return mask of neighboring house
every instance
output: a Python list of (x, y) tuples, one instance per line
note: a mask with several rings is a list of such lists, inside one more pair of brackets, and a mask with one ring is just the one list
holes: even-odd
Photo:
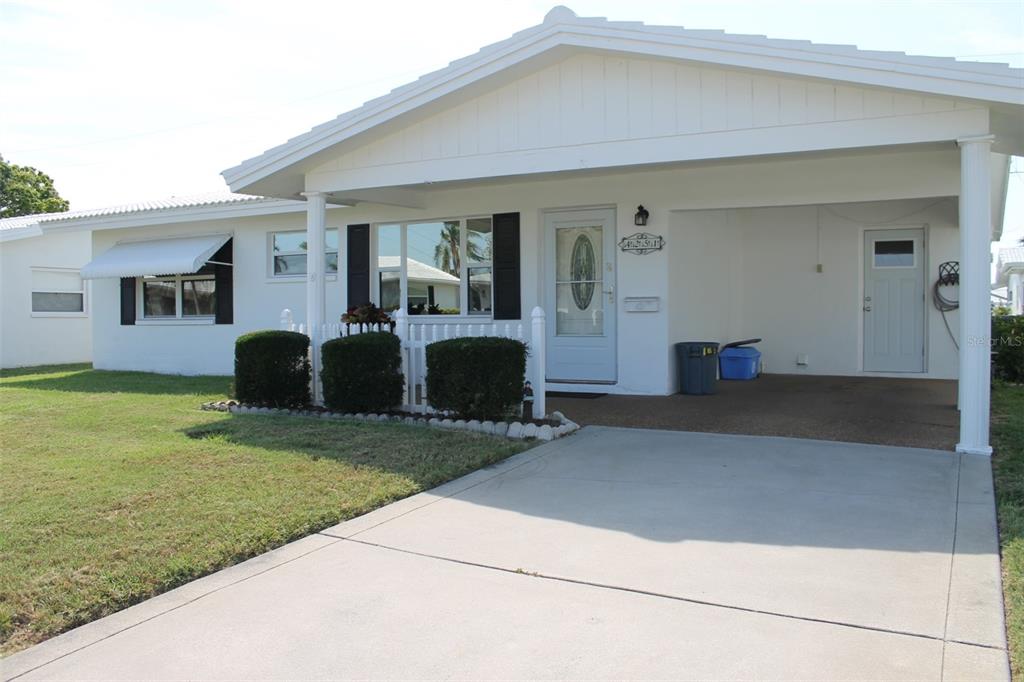
[[(412, 314), (428, 314), (432, 310), (459, 310), (460, 277), (438, 268), (409, 257), (406, 261), (407, 265), (408, 291), (406, 308)], [(401, 307), (401, 256), (380, 256), (377, 261), (378, 289), (380, 296), (380, 307), (391, 312)], [(489, 305), (486, 310), (481, 309), (480, 312), (490, 312)], [(489, 294), (486, 300), (490, 302)]]
[(90, 260), (92, 251), (91, 235), (87, 233), (52, 234), (43, 232), (41, 224), (59, 213), (0, 219), (0, 367), (7, 368), (46, 364), (89, 362), (92, 358), (89, 285), (79, 275), (80, 268)]
[(996, 264), (996, 287), (1006, 287), (1005, 300), (1004, 304), (1010, 307), (1012, 315), (1024, 315), (1024, 246), (1000, 248)]
[[(233, 339), (246, 330), (275, 326), (282, 308), (289, 308), (320, 344), (322, 323), (335, 322), (346, 307), (370, 301), (390, 307), (398, 301), (410, 309), (429, 301), (430, 289), (413, 284), (423, 263), (459, 279), (459, 315), (437, 316), (470, 329), (476, 321), (529, 326), (533, 308), (547, 313), (546, 388), (659, 395), (676, 391), (674, 341), (760, 338), (768, 372), (960, 379), (961, 451), (988, 453), (989, 356), (988, 339), (990, 243), (1001, 234), (1009, 154), (1024, 154), (1022, 73), (1004, 66), (580, 17), (558, 6), (539, 24), (436, 71), (224, 172), (231, 191), (268, 197), (212, 206), (147, 211), (92, 223), (95, 260), (83, 273), (93, 281), (95, 363), (98, 368), (230, 373)], [(959, 310), (947, 314), (959, 351), (926, 294), (946, 261), (959, 261)]]
[(991, 292), (991, 301), (993, 308), (998, 306), (1003, 307), (1001, 306), (1009, 307), (1010, 301), (1007, 286), (999, 287), (994, 286)]

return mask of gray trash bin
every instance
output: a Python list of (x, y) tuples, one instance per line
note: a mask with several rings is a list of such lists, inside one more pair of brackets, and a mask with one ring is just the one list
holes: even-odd
[(717, 388), (718, 349), (719, 344), (715, 342), (680, 342), (675, 345), (680, 392), (693, 395), (714, 394)]

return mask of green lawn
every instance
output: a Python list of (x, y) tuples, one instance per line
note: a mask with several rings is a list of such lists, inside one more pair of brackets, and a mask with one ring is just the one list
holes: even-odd
[(994, 451), (993, 463), (1002, 560), (1003, 583), (1011, 664), (1014, 679), (1024, 679), (1024, 386), (996, 385), (993, 391), (993, 409), (992, 432)]
[(226, 396), (230, 380), (222, 377), (174, 377), (137, 373), (95, 371), (86, 366), (62, 366), (0, 372), (0, 433), (3, 462), (0, 501), (0, 653), (14, 651), (310, 533), (506, 458), (526, 446), (484, 436), (391, 424), (326, 422), (313, 419), (200, 412), (199, 403)]

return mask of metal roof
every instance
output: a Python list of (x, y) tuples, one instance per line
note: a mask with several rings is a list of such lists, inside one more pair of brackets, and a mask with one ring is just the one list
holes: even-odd
[[(0, 230), (6, 230), (46, 225), (82, 219), (88, 219), (144, 213), (245, 203), (252, 204), (275, 202), (280, 203), (279, 199), (223, 192), (183, 196), (174, 196), (162, 199), (143, 201), (107, 207), (55, 213), (46, 213), (0, 219)], [(302, 202), (295, 201), (297, 207), (303, 206)]]
[[(434, 281), (444, 283), (459, 283), (459, 278), (436, 267), (411, 258), (407, 258), (407, 277), (411, 280)], [(399, 256), (379, 256), (378, 261), (378, 267), (385, 268), (393, 268), (401, 265)]]
[(1002, 268), (1012, 265), (1024, 265), (1024, 245), (1015, 247), (1001, 248), (998, 255), (998, 267)]

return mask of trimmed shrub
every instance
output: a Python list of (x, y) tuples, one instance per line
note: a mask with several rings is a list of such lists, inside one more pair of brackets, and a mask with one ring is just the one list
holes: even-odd
[(322, 345), (322, 355), (323, 367), (321, 371), (325, 405), (331, 409), (347, 412), (385, 412), (400, 406), (404, 382), (401, 367), (400, 340), (398, 336), (387, 332), (369, 332), (328, 341)]
[(522, 401), (523, 395), (527, 350), (523, 342), (511, 339), (492, 337), (465, 337), (435, 342), (426, 347), (427, 376), (426, 381), (428, 402), (437, 409), (453, 411), (461, 417), (469, 419), (499, 419), (511, 414)]
[(235, 398), (242, 402), (278, 407), (301, 407), (310, 403), (310, 391), (311, 369), (308, 354), (310, 342), (306, 335), (295, 332), (275, 330), (265, 330), (242, 335), (235, 342)]
[(1024, 382), (1024, 316), (1007, 316), (993, 317), (992, 322), (993, 366), (995, 376), (1010, 382), (1019, 383)]

